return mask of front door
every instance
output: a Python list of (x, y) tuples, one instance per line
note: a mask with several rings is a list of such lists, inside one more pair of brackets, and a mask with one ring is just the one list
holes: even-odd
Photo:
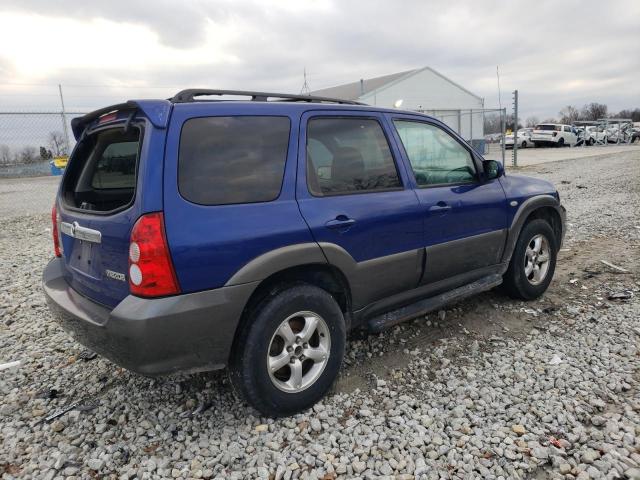
[(475, 272), (480, 273), (481, 269), (499, 263), (505, 242), (507, 222), (506, 197), (498, 179), (483, 181), (478, 173), (479, 164), (476, 160), (473, 151), (462, 141), (441, 125), (408, 116), (393, 117), (398, 140), (403, 147), (405, 157), (411, 168), (418, 198), (421, 204), (426, 252), (425, 270), (421, 283), (426, 284), (462, 275), (460, 283), (466, 283)]
[(329, 262), (337, 267), (347, 276), (351, 286), (354, 310), (393, 294), (416, 287), (421, 275), (423, 256), (421, 206), (413, 190), (407, 186), (408, 178), (398, 159), (399, 152), (390, 146), (384, 118), (375, 112), (306, 112), (301, 121), (300, 156), (296, 194), (301, 212)]

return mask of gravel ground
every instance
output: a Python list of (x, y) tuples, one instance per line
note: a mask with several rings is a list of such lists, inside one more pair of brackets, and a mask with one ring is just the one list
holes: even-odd
[(5, 219), (51, 211), (61, 176), (50, 176), (48, 177), (18, 178), (0, 178), (0, 197), (1, 217)]
[[(102, 359), (82, 360), (82, 349), (52, 321), (40, 290), (40, 273), (51, 253), (47, 214), (0, 219), (0, 363), (20, 359), (20, 366), (0, 371), (0, 475), (4, 478), (327, 478), (534, 478), (539, 479), (640, 478), (640, 352), (638, 348), (640, 337), (640, 254), (640, 152), (630, 151), (610, 156), (551, 163), (520, 170), (524, 173), (554, 180), (569, 211), (570, 227), (553, 284), (542, 299), (529, 303), (515, 302), (493, 291), (378, 335), (350, 339), (343, 373), (332, 394), (309, 411), (288, 419), (267, 420), (234, 398), (223, 372), (151, 380), (127, 372)], [(600, 262), (601, 258), (630, 270), (631, 274), (619, 274)], [(74, 408), (51, 422), (45, 417), (75, 402)], [(611, 293), (630, 293), (631, 299), (610, 299)]]

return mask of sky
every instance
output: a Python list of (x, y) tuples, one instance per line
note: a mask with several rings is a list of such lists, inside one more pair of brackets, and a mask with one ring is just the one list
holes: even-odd
[(486, 107), (499, 106), (496, 70), (499, 66), (503, 106), (511, 107), (511, 90), (520, 90), (520, 117), (553, 118), (564, 105), (580, 106), (593, 101), (608, 104), (610, 113), (640, 105), (640, 0), (441, 1), (437, 0), (282, 0), (278, 1), (232, 0), (152, 1), (140, 0), (85, 1), (69, 0), (3, 0), (0, 6), (0, 110), (57, 108), (57, 84), (62, 84), (68, 110), (87, 110), (133, 98), (166, 98), (182, 88), (195, 87), (300, 92), (305, 68), (311, 90), (428, 65), (485, 99)]

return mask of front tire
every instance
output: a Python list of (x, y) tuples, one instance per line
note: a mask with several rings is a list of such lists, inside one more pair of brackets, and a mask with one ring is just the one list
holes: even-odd
[(523, 141), (521, 145), (521, 148), (527, 148), (527, 142), (525, 141)]
[(239, 333), (232, 355), (230, 367), (230, 377), (236, 391), (253, 407), (264, 415), (274, 417), (291, 415), (311, 407), (327, 393), (337, 378), (343, 359), (346, 337), (344, 317), (338, 304), (328, 292), (308, 284), (299, 284), (290, 287), (263, 301), (248, 314)]
[(523, 228), (518, 239), (507, 271), (503, 277), (503, 287), (511, 297), (524, 300), (532, 300), (541, 296), (547, 289), (553, 277), (556, 264), (558, 247), (556, 238), (552, 228), (544, 219), (534, 219), (526, 224)]

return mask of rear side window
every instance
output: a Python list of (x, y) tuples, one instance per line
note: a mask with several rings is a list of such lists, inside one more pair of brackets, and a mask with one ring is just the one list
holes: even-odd
[(317, 196), (353, 193), (362, 193), (401, 188), (401, 184), (387, 140), (380, 124), (375, 119), (322, 117), (309, 120), (307, 131), (307, 181), (310, 192)]
[(290, 127), (289, 117), (247, 116), (234, 116), (232, 117), (210, 117), (189, 119), (183, 126), (180, 140), (178, 170), (178, 182), (181, 195), (191, 202), (207, 205), (220, 205), (271, 201), (278, 197), (281, 189), (287, 153)]
[(91, 186), (95, 189), (135, 188), (135, 176), (136, 162), (139, 145), (137, 139), (136, 141), (115, 141), (107, 145), (98, 158), (93, 174), (91, 182)]

